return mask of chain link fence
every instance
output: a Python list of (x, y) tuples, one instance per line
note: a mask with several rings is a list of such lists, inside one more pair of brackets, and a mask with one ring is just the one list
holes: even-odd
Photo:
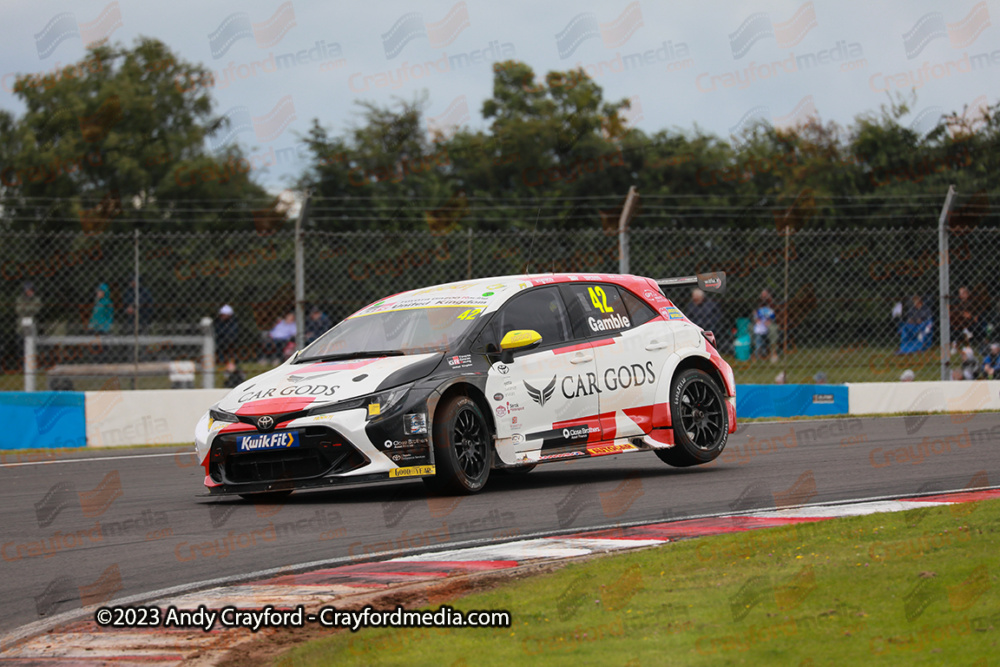
[[(0, 271), (5, 288), (0, 303), (1, 389), (24, 389), (24, 318), (31, 317), (38, 335), (39, 388), (170, 387), (163, 363), (195, 360), (199, 372), (213, 373), (216, 387), (225, 383), (234, 361), (248, 377), (276, 363), (295, 347), (269, 333), (295, 309), (295, 234), (290, 231), (79, 233), (1, 232)], [(713, 321), (698, 323), (715, 328), (721, 349), (743, 383), (813, 382), (819, 373), (831, 382), (896, 381), (908, 369), (917, 380), (937, 380), (941, 376), (938, 230), (935, 224), (942, 203), (929, 201), (918, 225), (890, 228), (787, 228), (733, 229), (675, 220), (670, 227), (643, 228), (639, 217), (630, 233), (630, 271), (655, 278), (724, 270), (728, 275), (728, 293), (715, 298)], [(610, 229), (511, 231), (326, 232), (320, 216), (303, 233), (306, 340), (374, 300), (404, 290), (469, 278), (535, 272), (617, 273), (619, 257), (617, 233)], [(994, 279), (1000, 268), (1000, 229), (981, 197), (973, 215), (952, 226), (950, 255), (952, 368), (965, 378), (985, 377), (991, 342), (1000, 339), (1000, 295)], [(204, 322), (212, 325), (217, 366), (205, 365), (198, 339)], [(764, 290), (772, 296), (773, 319), (757, 323)], [(669, 295), (682, 310), (695, 312), (688, 289)], [(151, 369), (132, 378), (120, 363)], [(94, 370), (87, 377), (71, 369), (82, 364)], [(71, 336), (86, 336), (86, 342), (62, 343)], [(958, 200), (958, 212), (971, 205)]]

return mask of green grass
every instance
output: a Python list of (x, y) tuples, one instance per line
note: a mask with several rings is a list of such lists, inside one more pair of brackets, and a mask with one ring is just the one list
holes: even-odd
[(822, 371), (826, 373), (829, 383), (860, 382), (896, 382), (905, 369), (914, 370), (916, 381), (935, 381), (940, 379), (939, 349), (935, 348), (924, 352), (898, 356), (895, 348), (857, 347), (852, 348), (828, 348), (791, 349), (787, 356), (781, 356), (775, 364), (766, 359), (751, 358), (747, 361), (740, 361), (729, 355), (722, 355), (732, 367), (738, 384), (772, 384), (780, 371), (786, 371), (786, 384), (812, 384), (815, 373)]
[(903, 513), (880, 514), (684, 541), (648, 550), (572, 564), (555, 573), (527, 578), (495, 590), (448, 602), (461, 610), (507, 609), (513, 613), (513, 628), (497, 629), (369, 629), (353, 634), (346, 630), (303, 644), (275, 660), (276, 665), (300, 667), (335, 665), (659, 665), (664, 664), (707, 665), (986, 664), (1000, 653), (1000, 569), (995, 552), (1000, 530), (1000, 500), (972, 504), (923, 508)]

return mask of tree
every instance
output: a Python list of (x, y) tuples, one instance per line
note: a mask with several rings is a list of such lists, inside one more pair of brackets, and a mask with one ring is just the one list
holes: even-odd
[(90, 48), (85, 58), (53, 74), (19, 76), (13, 92), (27, 107), (22, 118), (0, 117), (0, 125), (4, 125), (2, 152), (4, 168), (0, 176), (7, 196), (4, 207), (25, 224), (47, 229), (64, 227), (66, 222), (80, 222), (98, 229), (128, 221), (167, 219), (181, 223), (196, 222), (203, 226), (250, 219), (247, 212), (224, 214), (201, 212), (203, 200), (242, 199), (267, 196), (265, 190), (252, 182), (249, 165), (236, 147), (214, 156), (206, 151), (205, 139), (224, 128), (224, 122), (212, 114), (211, 72), (176, 57), (162, 42), (141, 37), (131, 49), (103, 44)]

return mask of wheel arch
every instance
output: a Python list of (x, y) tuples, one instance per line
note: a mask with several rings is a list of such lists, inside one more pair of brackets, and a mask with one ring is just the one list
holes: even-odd
[[(471, 382), (465, 377), (453, 379), (439, 386), (428, 400), (428, 432), (431, 444), (431, 448), (433, 452), (433, 438), (434, 424), (439, 405), (446, 400), (456, 395), (464, 395), (474, 401), (484, 415), (491, 433), (495, 436), (496, 432), (496, 426), (493, 414), (482, 388)], [(495, 442), (491, 442), (491, 446), (495, 446)], [(482, 381), (485, 383), (485, 376)]]
[(728, 394), (725, 381), (719, 369), (712, 363), (710, 359), (696, 355), (691, 355), (681, 359), (673, 371), (671, 378), (671, 384), (673, 377), (682, 372), (689, 369), (695, 369), (703, 371), (711, 377), (717, 384), (724, 397)]
[(671, 420), (669, 408), (670, 402), (670, 395), (674, 380), (678, 373), (688, 369), (697, 369), (707, 373), (717, 384), (723, 396), (728, 399), (736, 394), (728, 389), (723, 371), (714, 361), (713, 357), (707, 350), (690, 347), (675, 352), (670, 355), (661, 368), (661, 373), (654, 401), (653, 428), (671, 427)]

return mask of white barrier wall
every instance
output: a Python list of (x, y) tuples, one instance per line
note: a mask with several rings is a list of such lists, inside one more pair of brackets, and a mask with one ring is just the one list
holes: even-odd
[[(207, 409), (226, 395), (229, 389), (194, 389), (190, 390), (166, 390), (85, 392), (87, 446), (104, 447), (183, 443), (192, 442), (195, 425)], [(972, 382), (918, 382), (866, 383), (848, 384), (849, 414), (869, 414), (911, 412), (961, 412), (983, 410), (1000, 410), (1000, 381), (976, 381)], [(739, 408), (739, 387), (737, 397)]]
[(849, 389), (849, 414), (870, 414), (912, 412), (965, 412), (983, 410), (1000, 410), (1000, 381), (967, 381), (945, 382), (925, 382), (859, 383), (847, 385)]
[(106, 447), (182, 443), (193, 442), (195, 425), (205, 412), (228, 393), (231, 389), (191, 389), (187, 390), (150, 390), (85, 392), (85, 404), (87, 445), (91, 447)]

